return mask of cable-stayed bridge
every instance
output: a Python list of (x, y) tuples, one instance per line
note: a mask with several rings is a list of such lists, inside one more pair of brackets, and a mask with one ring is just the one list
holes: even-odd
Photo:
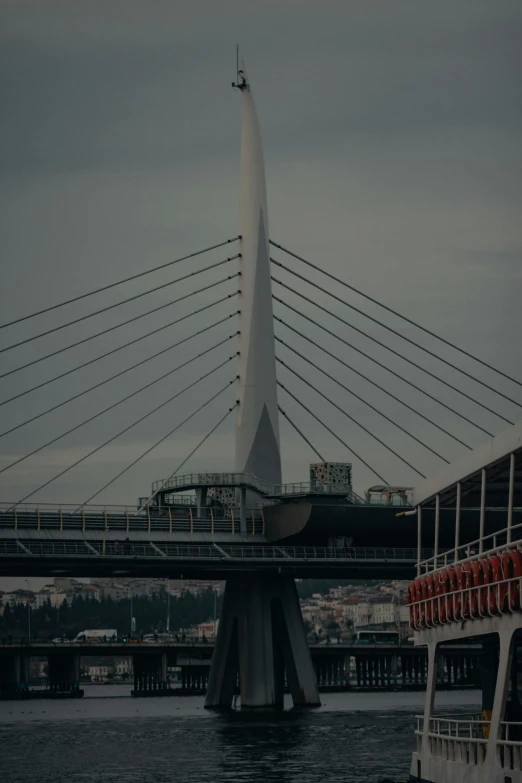
[[(255, 707), (280, 704), (283, 667), (297, 703), (314, 705), (318, 700), (293, 579), (315, 575), (409, 577), (416, 561), (453, 545), (445, 530), (445, 519), (453, 518), (454, 506), (424, 509), (424, 552), (417, 549), (417, 519), (413, 512), (412, 486), (506, 427), (514, 427), (520, 411), (520, 381), (355, 287), (349, 278), (330, 273), (327, 262), (310, 260), (269, 238), (263, 154), (257, 116), (246, 74), (241, 71), (237, 85), (242, 97), (241, 189), (239, 233), (200, 249), (0, 324), (6, 343), (0, 350), (6, 364), (0, 375), (5, 387), (0, 408), (6, 414), (0, 437), (4, 443), (29, 442), (30, 447), (3, 460), (0, 471), (5, 483), (60, 444), (75, 443), (74, 458), (17, 493), (8, 492), (0, 510), (0, 567), (3, 574), (36, 575), (204, 576), (228, 578), (223, 613), (207, 700), (208, 707), (229, 704), (236, 670), (240, 672), (243, 705)], [(46, 501), (51, 487), (59, 499), (61, 486), (140, 425), (167, 420), (161, 435), (132, 456), (124, 453), (100, 484), (83, 493), (74, 504)], [(141, 484), (127, 505), (103, 505), (103, 494), (167, 442), (176, 456), (163, 478), (154, 480), (149, 495)], [(190, 461), (232, 417), (235, 421), (235, 463), (224, 453), (222, 472), (189, 473)], [(279, 414), (310, 456), (310, 473), (302, 482), (283, 483), (281, 462)], [(476, 499), (471, 486), (459, 509), (462, 540), (473, 540)], [(212, 424), (196, 444), (182, 453), (183, 434), (193, 422), (211, 414)], [(483, 512), (484, 533), (498, 528), (508, 496)], [(359, 494), (353, 491), (352, 470), (370, 477), (372, 485)], [(149, 301), (155, 305), (114, 323), (107, 320)], [(32, 437), (30, 433), (52, 421), (52, 437)], [(132, 400), (140, 412), (116, 425)], [(148, 284), (150, 274), (168, 275), (162, 284)], [(92, 443), (91, 428), (100, 426), (104, 436)], [(324, 444), (345, 456), (331, 460)], [(119, 298), (100, 307), (108, 290)], [(170, 320), (151, 329), (159, 312)], [(158, 390), (167, 390), (160, 402), (151, 403)], [(47, 338), (64, 340), (45, 350)], [(31, 350), (30, 359), (11, 359)], [(509, 485), (518, 481), (518, 464)], [(172, 297), (158, 304), (157, 295)], [(75, 379), (90, 378), (84, 386)]]

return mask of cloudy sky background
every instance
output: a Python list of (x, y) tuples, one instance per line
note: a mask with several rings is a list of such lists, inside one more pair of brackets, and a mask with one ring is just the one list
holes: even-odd
[[(241, 98), (231, 90), (237, 41), (245, 55), (261, 122), (265, 151), (271, 237), (507, 372), (521, 378), (522, 223), (520, 50), (522, 10), (519, 2), (347, 2), (184, 3), (105, 0), (80, 3), (4, 0), (0, 10), (0, 67), (2, 86), (0, 137), (1, 303), (1, 323), (236, 235)], [(410, 379), (495, 434), (508, 425), (275, 284), (274, 293), (405, 376), (401, 382), (277, 303), (274, 312), (474, 447), (488, 436), (412, 390)], [(235, 352), (232, 339), (210, 355), (0, 475), (0, 500), (16, 501)], [(233, 362), (36, 495), (34, 501), (82, 502), (235, 376)], [(232, 319), (0, 440), (3, 467), (235, 331)], [(1, 432), (235, 311), (233, 298), (99, 362), (0, 407)], [(0, 402), (236, 290), (238, 281), (230, 282), (0, 380)], [(236, 399), (232, 388), (101, 495), (97, 503), (133, 503), (148, 492), (151, 480), (170, 474)], [(3, 373), (235, 272), (234, 262), (0, 355)], [(234, 249), (225, 248), (1, 331), (1, 348), (227, 257)], [(520, 419), (520, 409), (468, 380), (278, 268), (274, 275), (512, 420)], [(420, 477), (288, 372), (280, 368), (280, 378), (391, 483), (414, 484)], [(279, 335), (451, 460), (465, 449), (278, 324)], [(282, 347), (277, 353), (425, 474), (437, 469), (441, 461)], [(277, 258), (522, 402), (522, 389), (451, 351), (275, 251)], [(328, 460), (353, 461), (358, 492), (379, 480), (281, 391), (280, 402)], [(230, 418), (187, 465), (186, 470), (229, 470), (234, 466), (233, 422)], [(306, 479), (313, 455), (283, 419), (281, 433), (284, 479)]]

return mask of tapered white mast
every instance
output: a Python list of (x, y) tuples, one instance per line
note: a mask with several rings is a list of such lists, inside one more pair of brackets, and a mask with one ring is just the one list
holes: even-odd
[(263, 480), (277, 484), (281, 484), (281, 467), (274, 338), (266, 188), (263, 151), (258, 118), (251, 90), (243, 63), (243, 70), (238, 71), (238, 81), (235, 86), (241, 91), (242, 111), (240, 209), (239, 218), (241, 284), (239, 327), (239, 404), (236, 429), (236, 471), (252, 473)]

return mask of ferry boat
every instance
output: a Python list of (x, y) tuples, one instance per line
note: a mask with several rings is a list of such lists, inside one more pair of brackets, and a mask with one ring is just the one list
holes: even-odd
[[(416, 718), (416, 749), (413, 754), (410, 773), (412, 783), (522, 783), (522, 421), (507, 431), (447, 466), (414, 489), (414, 510), (406, 513), (417, 514), (418, 537), (417, 576), (409, 585), (410, 624), (416, 645), (426, 645), (428, 650), (428, 675), (424, 712)], [(482, 649), (480, 710), (475, 714), (440, 712), (437, 707), (437, 676), (440, 671), (439, 647), (453, 643), (481, 643)], [(461, 522), (464, 515), (475, 520), (476, 540), (463, 541)], [(441, 536), (447, 539), (448, 527), (454, 535), (454, 549), (439, 552)], [(427, 558), (422, 552), (425, 546), (434, 547)]]

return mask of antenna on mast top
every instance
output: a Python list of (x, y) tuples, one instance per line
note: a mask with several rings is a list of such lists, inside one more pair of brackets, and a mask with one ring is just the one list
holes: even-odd
[(239, 47), (240, 46), (236, 45), (236, 77), (237, 81), (232, 83), (232, 88), (242, 90), (249, 88), (244, 71), (239, 67)]

